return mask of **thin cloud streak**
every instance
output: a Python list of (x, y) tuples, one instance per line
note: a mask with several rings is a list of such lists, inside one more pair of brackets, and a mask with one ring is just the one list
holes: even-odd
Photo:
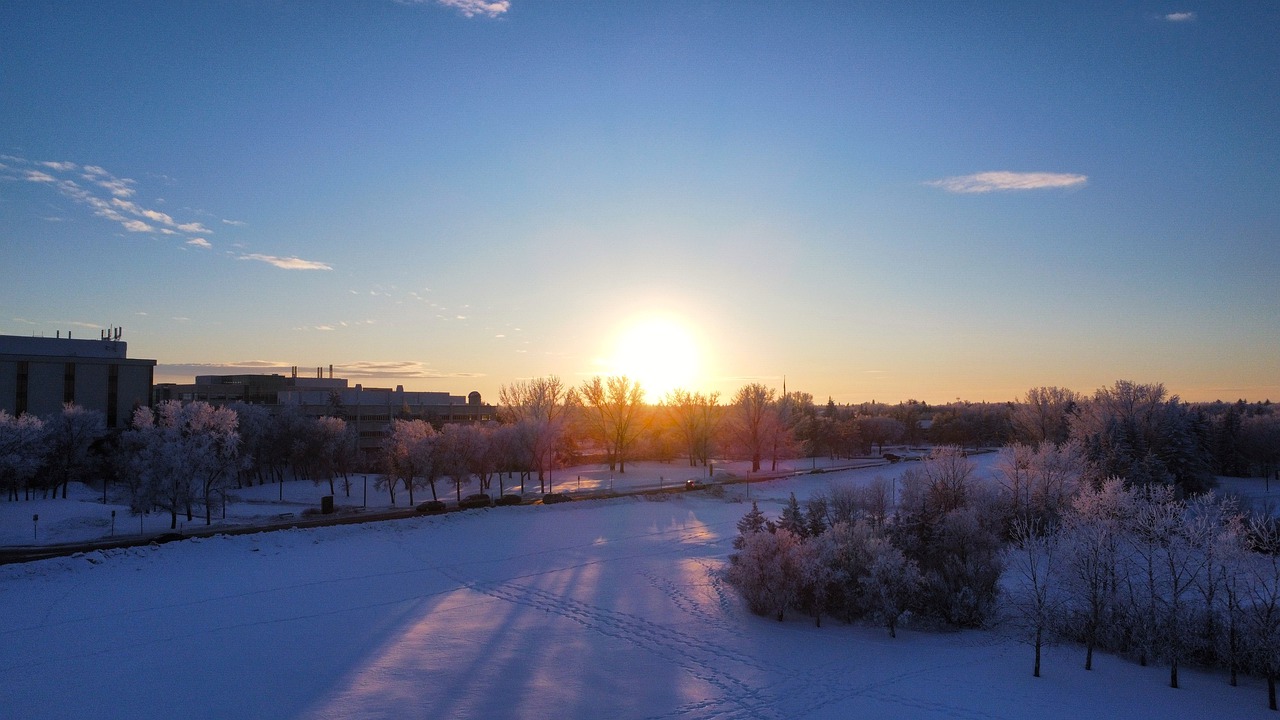
[(1196, 16), (1196, 13), (1191, 11), (1185, 11), (1183, 12), (1176, 12), (1167, 14), (1163, 16), (1166, 21), (1173, 22), (1187, 22), (1195, 20)]
[(925, 182), (925, 185), (942, 188), (948, 192), (964, 194), (983, 193), (1002, 191), (1018, 191), (1074, 187), (1084, 185), (1087, 181), (1087, 176), (1079, 174), (1036, 172), (991, 171), (967, 175), (944, 178)]
[[(456, 10), (465, 17), (470, 18), (480, 15), (490, 18), (496, 18), (510, 10), (510, 0), (434, 0), (435, 4)], [(396, 0), (402, 4), (409, 5), (421, 5), (430, 0)]]
[(301, 259), (297, 257), (281, 257), (256, 253), (240, 255), (238, 259), (256, 261), (266, 263), (285, 270), (315, 270), (332, 271), (332, 267), (326, 263)]
[[(422, 380), (459, 378), (463, 379), (484, 377), (484, 373), (438, 371), (419, 361), (357, 361), (352, 363), (334, 364), (333, 376), (349, 379), (417, 379)], [(277, 361), (250, 360), (220, 363), (157, 363), (157, 373), (167, 376), (178, 376), (250, 374), (260, 373), (288, 375), (292, 373), (293, 364)], [(311, 377), (306, 371), (309, 367), (299, 367), (299, 377)]]
[[(13, 156), (2, 156), (5, 161), (36, 168), (20, 170), (21, 180), (53, 186), (61, 194), (92, 209), (95, 215), (119, 224), (130, 233), (148, 233), (202, 235), (213, 234), (212, 230), (198, 222), (179, 222), (168, 214), (142, 206), (130, 199), (135, 193), (133, 180), (115, 176), (100, 166), (80, 166), (70, 162), (48, 161), (33, 161)], [(93, 185), (106, 191), (110, 198), (94, 193)], [(5, 164), (0, 170), (11, 169)]]

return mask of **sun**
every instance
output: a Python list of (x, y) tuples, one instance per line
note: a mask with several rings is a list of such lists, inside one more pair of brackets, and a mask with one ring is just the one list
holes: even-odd
[(691, 389), (698, 378), (700, 366), (700, 354), (698, 344), (693, 335), (683, 323), (675, 319), (664, 317), (650, 317), (638, 321), (625, 328), (617, 337), (611, 364), (613, 373), (639, 381), (650, 403), (657, 403), (669, 392), (677, 388)]

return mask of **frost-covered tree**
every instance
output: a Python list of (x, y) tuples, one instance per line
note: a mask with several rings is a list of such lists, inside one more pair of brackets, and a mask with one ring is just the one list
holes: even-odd
[(410, 506), (414, 504), (413, 490), (421, 482), (419, 478), (427, 481), (431, 488), (433, 500), (437, 499), (436, 495), (435, 480), (438, 475), (436, 467), (439, 460), (438, 447), (440, 439), (432, 426), (423, 420), (397, 419), (392, 420), (382, 444), (384, 463), (384, 474), (376, 486), (387, 490), (392, 506), (396, 503), (396, 486), (402, 483), (408, 493)]
[(1064, 519), (1063, 558), (1064, 586), (1067, 604), (1067, 621), (1072, 632), (1086, 647), (1084, 669), (1091, 670), (1094, 651), (1104, 642), (1119, 604), (1118, 589), (1124, 525), (1133, 497), (1118, 478), (1106, 482), (1099, 488), (1084, 487)]
[(995, 607), (996, 588), (1001, 572), (1001, 550), (1007, 519), (992, 484), (975, 476), (973, 463), (956, 448), (938, 448), (919, 466), (904, 473), (901, 499), (892, 528), (892, 538), (907, 557), (917, 562), (924, 580), (919, 609), (951, 625), (974, 626), (981, 624)]
[(92, 445), (106, 434), (105, 415), (100, 411), (88, 409), (73, 403), (65, 403), (61, 412), (48, 418), (45, 424), (48, 456), (46, 467), (52, 479), (51, 486), (55, 496), (60, 485), (62, 497), (66, 499), (69, 482), (84, 481), (94, 459), (91, 452)]
[(239, 439), (236, 413), (227, 408), (218, 408), (204, 402), (183, 403), (166, 400), (158, 405), (154, 414), (144, 406), (135, 412), (128, 445), (138, 449), (132, 468), (140, 480), (136, 485), (139, 491), (133, 502), (134, 511), (144, 511), (151, 507), (158, 507), (171, 513), (171, 529), (176, 528), (178, 513), (185, 511), (189, 522), (193, 516), (193, 504), (203, 504), (206, 524), (211, 524), (213, 496), (222, 492), (236, 474), (239, 455)]
[(1254, 516), (1249, 520), (1248, 529), (1256, 552), (1250, 557), (1244, 604), (1252, 661), (1267, 680), (1269, 709), (1277, 710), (1276, 680), (1280, 673), (1280, 525), (1275, 518)]
[(486, 492), (497, 465), (501, 448), (495, 448), (490, 439), (493, 430), (490, 426), (451, 424), (445, 426), (437, 438), (436, 459), (440, 474), (449, 476), (454, 483), (457, 499), (461, 502), (461, 487), (469, 483), (474, 476), (478, 480), (480, 492)]
[(837, 613), (848, 623), (865, 616), (873, 610), (873, 604), (868, 596), (868, 588), (861, 581), (869, 574), (872, 561), (871, 546), (873, 540), (879, 537), (874, 529), (864, 519), (851, 522), (835, 522), (816, 541), (821, 559), (831, 572), (828, 604), (831, 613)]
[(752, 612), (759, 615), (771, 615), (780, 621), (784, 620), (786, 610), (793, 606), (800, 594), (805, 568), (803, 544), (793, 533), (780, 529), (773, 532), (758, 532), (746, 536), (741, 550), (733, 556), (726, 572), (726, 581), (742, 594)]
[(1015, 433), (1019, 440), (1033, 446), (1038, 446), (1044, 443), (1059, 445), (1066, 442), (1070, 433), (1070, 417), (1083, 401), (1083, 396), (1069, 389), (1056, 387), (1037, 387), (1029, 389), (1023, 399), (1014, 406), (1011, 419)]
[(1082, 461), (1073, 445), (1044, 443), (1037, 447), (1021, 444), (1014, 444), (1003, 448), (996, 464), (996, 476), (1001, 488), (1001, 493), (1015, 517), (1036, 518), (1047, 524), (1056, 524), (1069, 506), (1078, 489), (1082, 472)]
[(1211, 455), (1201, 440), (1205, 435), (1199, 425), (1203, 420), (1175, 396), (1169, 396), (1162, 384), (1139, 384), (1128, 381), (1118, 381), (1112, 386), (1099, 389), (1071, 418), (1071, 438), (1078, 443), (1086, 463), (1086, 479), (1096, 486), (1109, 477), (1120, 477), (1135, 485), (1174, 484), (1182, 494), (1192, 494), (1207, 489), (1210, 483), (1209, 462)]
[(515, 438), (521, 441), (524, 452), (512, 456), (528, 461), (528, 469), (537, 471), (541, 492), (545, 492), (545, 473), (553, 468), (556, 447), (563, 435), (565, 428), (565, 420), (569, 405), (569, 391), (556, 375), (519, 381), (500, 387), (499, 395), (500, 415), (504, 422), (522, 428)]
[(896, 638), (896, 630), (900, 618), (916, 598), (923, 583), (923, 578), (915, 561), (906, 557), (901, 551), (885, 538), (873, 537), (867, 545), (867, 552), (870, 558), (867, 574), (859, 579), (868, 599), (868, 606), (872, 614), (880, 619), (888, 629), (891, 637)]
[(43, 463), (47, 453), (46, 448), (47, 436), (44, 421), (37, 416), (27, 413), (15, 417), (0, 409), (0, 484), (5, 488), (7, 499), (18, 500), (20, 494), (29, 499), (33, 480)]
[(1059, 621), (1061, 598), (1058, 586), (1058, 569), (1060, 537), (1054, 527), (1044, 527), (1039, 519), (1023, 517), (1014, 521), (1012, 532), (1012, 542), (1007, 565), (1014, 574), (1014, 589), (1009, 593), (1015, 621), (1034, 648), (1033, 677), (1041, 677), (1042, 647), (1052, 640), (1053, 627)]

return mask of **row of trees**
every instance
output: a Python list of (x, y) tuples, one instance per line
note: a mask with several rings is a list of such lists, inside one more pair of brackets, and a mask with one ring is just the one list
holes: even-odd
[(1169, 665), (1171, 688), (1179, 686), (1179, 668), (1186, 662), (1226, 668), (1233, 686), (1240, 672), (1252, 672), (1267, 679), (1270, 708), (1276, 710), (1276, 678), (1280, 671), (1280, 524), (1271, 516), (1244, 514), (1234, 501), (1207, 493), (1188, 500), (1178, 498), (1168, 485), (1129, 486), (1114, 477), (1096, 488), (1085, 484), (1058, 524), (1020, 517), (1010, 529), (1010, 610), (1035, 649), (1034, 674), (1039, 675), (1042, 645), (1060, 638), (1079, 643), (1085, 648), (1084, 668), (1091, 669), (1095, 648), (1132, 656), (1142, 664), (1159, 661)]
[[(1001, 441), (1000, 427), (1033, 446), (1073, 444), (1085, 460), (1084, 480), (1098, 486), (1106, 477), (1123, 476), (1138, 484), (1169, 484), (1185, 495), (1207, 489), (1213, 474), (1228, 472), (1272, 474), (1280, 467), (1280, 418), (1268, 403), (1192, 406), (1168, 395), (1163, 386), (1118, 382), (1087, 397), (1059, 388), (1033, 388), (1020, 403), (931, 406), (911, 400), (891, 407), (871, 402), (856, 406), (816, 405), (808, 392), (780, 393), (758, 382), (746, 385), (724, 404), (718, 394), (674, 390), (659, 406), (645, 405), (640, 385), (625, 377), (592, 378), (573, 388), (553, 376), (514, 383), (501, 389), (501, 424), (465, 432), (417, 420), (430, 429), (393, 423), (377, 456), (359, 455), (355, 428), (340, 417), (305, 417), (294, 407), (274, 408), (236, 403), (227, 407), (234, 414), (237, 454), (229, 469), (179, 503), (188, 515), (201, 506), (210, 515), (209, 499), (225, 497), (225, 489), (295, 477), (328, 483), (331, 494), (339, 477), (349, 496), (351, 470), (384, 471), (389, 491), (434, 488), (437, 477), (453, 478), (457, 492), (474, 477), (485, 490), (495, 472), (521, 473), (521, 484), (536, 472), (541, 493), (552, 468), (598, 458), (622, 473), (632, 459), (685, 460), (692, 466), (709, 466), (713, 457), (750, 459), (752, 472), (775, 468), (780, 460), (802, 456), (851, 457), (923, 436), (991, 445)], [(138, 451), (136, 434), (146, 427), (145, 412), (128, 432), (107, 432), (101, 414), (69, 405), (59, 415), (44, 419), (0, 413), (0, 482), (10, 500), (66, 491), (70, 481), (99, 479), (121, 485), (135, 492), (148, 487), (129, 454)], [(176, 415), (157, 407), (150, 422)], [(172, 492), (157, 507), (175, 505)], [(407, 440), (398, 436), (406, 431), (419, 437)], [(141, 507), (151, 500), (130, 498)]]

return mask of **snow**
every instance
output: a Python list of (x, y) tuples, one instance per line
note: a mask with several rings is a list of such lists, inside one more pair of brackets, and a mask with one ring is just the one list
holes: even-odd
[[(900, 466), (793, 477), (726, 489), (722, 497), (705, 491), (538, 506), (497, 508), (358, 525), (203, 538), (0, 567), (0, 716), (17, 718), (114, 717), (141, 718), (549, 718), (1159, 718), (1268, 717), (1264, 682), (1252, 677), (1231, 689), (1221, 673), (1184, 670), (1182, 690), (1167, 688), (1167, 669), (1103, 655), (1086, 673), (1081, 648), (1049, 648), (1040, 680), (1031, 677), (1032, 650), (997, 631), (937, 633), (904, 626), (894, 640), (882, 628), (792, 617), (786, 623), (753, 616), (718, 577), (749, 495), (775, 518), (790, 491), (802, 498), (835, 482), (859, 482), (902, 472)], [(74, 512), (57, 518), (42, 506), (65, 537)], [(630, 470), (637, 484), (661, 463)], [(29, 523), (32, 503), (3, 503), (23, 509)], [(265, 516), (280, 508), (263, 504)]]

